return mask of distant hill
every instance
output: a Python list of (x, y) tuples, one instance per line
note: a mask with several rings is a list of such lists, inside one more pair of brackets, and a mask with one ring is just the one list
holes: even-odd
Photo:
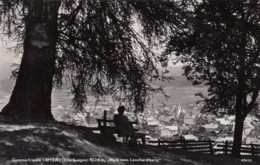
[[(175, 79), (168, 81), (158, 81), (152, 82), (152, 86), (156, 86), (157, 87), (161, 86), (164, 88), (165, 92), (170, 97), (167, 101), (166, 98), (161, 94), (155, 94), (154, 99), (154, 100), (149, 102), (148, 104), (149, 108), (153, 104), (155, 107), (165, 105), (163, 104), (170, 105), (176, 104), (179, 102), (183, 104), (194, 102), (198, 101), (200, 99), (199, 97), (195, 97), (194, 94), (200, 92), (206, 92), (206, 88), (203, 86), (193, 86), (191, 82), (187, 80), (185, 76), (183, 74), (182, 66), (171, 66), (169, 67), (168, 68), (169, 72), (168, 76), (171, 76)], [(52, 100), (52, 105), (55, 107), (59, 105), (66, 106), (64, 107), (71, 105), (71, 100), (72, 96), (68, 97), (68, 94), (69, 90), (66, 90), (69, 88), (69, 84), (67, 84), (60, 90), (53, 89)], [(10, 95), (13, 89), (15, 82), (15, 81), (9, 79), (5, 79), (0, 81), (0, 91), (4, 92), (3, 96)]]
[[(174, 80), (168, 81), (156, 81), (152, 83), (153, 85), (158, 86), (162, 86), (167, 87), (172, 86), (183, 87), (187, 87), (192, 86), (192, 83), (186, 79), (186, 78), (183, 74), (182, 66), (171, 66), (167, 68), (170, 71), (168, 75), (167, 73), (167, 76), (171, 76), (175, 79)], [(14, 86), (15, 82), (14, 80), (8, 79), (3, 79), (1, 80), (0, 81), (0, 90), (7, 92), (11, 92)], [(69, 84), (65, 84), (63, 88), (65, 90), (69, 88)]]
[(152, 82), (152, 85), (159, 86), (167, 87), (171, 86), (184, 87), (188, 87), (193, 86), (191, 82), (187, 80), (185, 76), (173, 76), (173, 80), (168, 80), (160, 81), (158, 80), (154, 82)]
[(172, 80), (166, 80), (164, 81), (158, 80), (154, 82), (152, 82), (153, 85), (158, 86), (168, 87), (172, 86), (179, 87), (204, 87), (203, 85), (193, 86), (191, 81), (188, 81), (185, 75), (184, 74), (184, 69), (183, 71), (182, 66), (170, 66), (166, 69), (170, 72), (165, 76), (170, 76), (174, 79)]

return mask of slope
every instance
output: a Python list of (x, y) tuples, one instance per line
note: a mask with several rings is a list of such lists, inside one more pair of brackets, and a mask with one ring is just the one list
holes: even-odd
[(143, 147), (141, 146), (128, 146), (114, 141), (113, 138), (105, 137), (93, 133), (91, 128), (73, 126), (68, 124), (55, 122), (39, 123), (28, 123), (16, 120), (16, 121), (0, 117), (0, 160), (1, 164), (58, 164), (115, 164), (167, 164), (171, 165), (206, 164), (222, 164), (225, 162), (229, 164), (241, 164), (240, 160), (223, 157), (204, 155), (205, 156), (192, 153), (182, 152), (175, 152), (163, 150), (150, 146)]

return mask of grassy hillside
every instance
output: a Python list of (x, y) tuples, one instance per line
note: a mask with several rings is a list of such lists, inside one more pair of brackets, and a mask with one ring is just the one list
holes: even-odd
[(2, 165), (13, 164), (25, 165), (30, 164), (51, 164), (55, 165), (64, 164), (68, 165), (81, 164), (112, 164), (110, 165), (119, 164), (125, 165), (132, 164), (144, 164), (189, 165), (226, 164), (237, 164), (235, 165), (244, 164), (240, 160), (227, 157), (207, 155), (184, 152), (175, 152), (163, 150), (154, 147), (132, 146), (122, 144), (114, 141), (113, 138), (105, 137), (93, 133), (91, 128), (73, 126), (62, 123), (53, 122), (45, 123), (27, 123), (0, 118), (0, 161)]

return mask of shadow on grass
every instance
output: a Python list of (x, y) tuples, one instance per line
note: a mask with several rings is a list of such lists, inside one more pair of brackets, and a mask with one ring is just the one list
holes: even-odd
[(0, 121), (0, 162), (2, 159), (9, 160), (15, 159), (40, 158), (78, 158), (95, 157), (101, 153), (112, 154), (114, 153), (107, 153), (100, 146), (100, 150), (97, 146), (110, 145), (113, 143), (116, 143), (115, 139), (109, 139), (93, 133), (93, 128), (89, 128), (71, 125), (65, 123), (59, 122), (50, 122), (42, 123), (24, 122), (20, 121), (16, 122), (3, 120), (3, 122)]
[[(29, 158), (33, 159), (38, 158), (72, 158), (76, 159), (95, 158), (105, 158), (103, 159), (116, 158), (128, 159), (133, 158), (145, 158), (158, 159), (160, 160), (159, 164), (189, 165), (198, 164), (241, 164), (241, 162), (225, 157), (219, 157), (208, 155), (183, 152), (168, 151), (149, 146), (129, 146), (121, 143), (117, 143), (114, 137), (104, 136), (93, 133), (93, 128), (90, 128), (82, 126), (76, 126), (61, 122), (48, 122), (42, 123), (7, 120), (0, 120), (0, 162), (4, 162), (12, 160), (13, 158), (18, 159), (25, 159)], [(152, 164), (140, 162), (138, 163), (122, 163), (108, 163), (111, 164)], [(99, 163), (94, 162), (93, 162), (87, 164), (97, 164)], [(56, 162), (52, 164), (65, 164)]]

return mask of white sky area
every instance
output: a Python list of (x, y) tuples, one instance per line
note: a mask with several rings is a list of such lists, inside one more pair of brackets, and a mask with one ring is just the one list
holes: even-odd
[[(7, 49), (17, 44), (15, 42), (11, 42), (11, 43), (6, 45), (4, 41), (4, 43), (0, 41), (0, 80), (7, 79), (9, 79), (10, 78), (12, 69), (13, 69), (12, 64), (19, 61), (18, 57), (15, 56), (14, 52), (13, 52), (10, 50)], [(164, 50), (161, 48), (156, 47), (158, 48), (152, 48), (152, 51), (159, 54)], [(133, 27), (137, 32), (141, 31), (141, 29), (138, 23), (135, 23)], [(169, 66), (172, 66), (172, 63), (170, 59), (168, 67)], [(158, 66), (160, 68), (161, 68), (159, 63)], [(0, 33), (0, 37), (4, 37), (1, 35)], [(177, 64), (177, 66), (180, 65), (182, 64)]]
[(8, 51), (8, 46), (6, 45), (2, 45), (4, 44), (0, 43), (0, 80), (7, 79), (9, 79), (11, 75), (11, 73), (12, 67), (11, 67), (14, 62), (17, 61), (17, 57), (15, 57), (14, 53), (9, 50)]
[[(14, 69), (12, 66), (13, 63), (17, 63), (19, 60), (19, 58), (10, 50), (8, 48), (15, 46), (16, 43), (14, 42), (10, 42), (10, 44), (6, 44), (5, 42), (1, 42), (0, 40), (0, 81), (4, 79), (8, 79), (10, 78), (12, 69)], [(155, 47), (151, 49), (153, 50), (152, 51), (159, 54), (162, 53), (163, 49), (159, 47)], [(141, 29), (139, 25), (138, 27), (138, 24), (134, 24), (134, 27), (133, 27), (138, 33)], [(173, 66), (171, 60), (170, 60), (168, 65), (169, 67)], [(161, 68), (161, 66), (158, 62), (157, 67)], [(177, 66), (181, 65), (182, 64), (177, 64)], [(0, 37), (4, 37), (1, 35), (0, 33)], [(145, 40), (144, 42), (146, 43)], [(8, 39), (7, 40), (8, 42)]]
[[(8, 79), (10, 78), (12, 69), (13, 69), (12, 64), (18, 61), (19, 60), (11, 50), (9, 50), (10, 47), (11, 46), (0, 43), (0, 81), (4, 79)], [(157, 53), (161, 51), (162, 50), (155, 50)], [(173, 63), (169, 62), (169, 66), (172, 66), (172, 64)], [(182, 64), (177, 64), (177, 66), (181, 65)], [(160, 68), (160, 63), (159, 66)]]

